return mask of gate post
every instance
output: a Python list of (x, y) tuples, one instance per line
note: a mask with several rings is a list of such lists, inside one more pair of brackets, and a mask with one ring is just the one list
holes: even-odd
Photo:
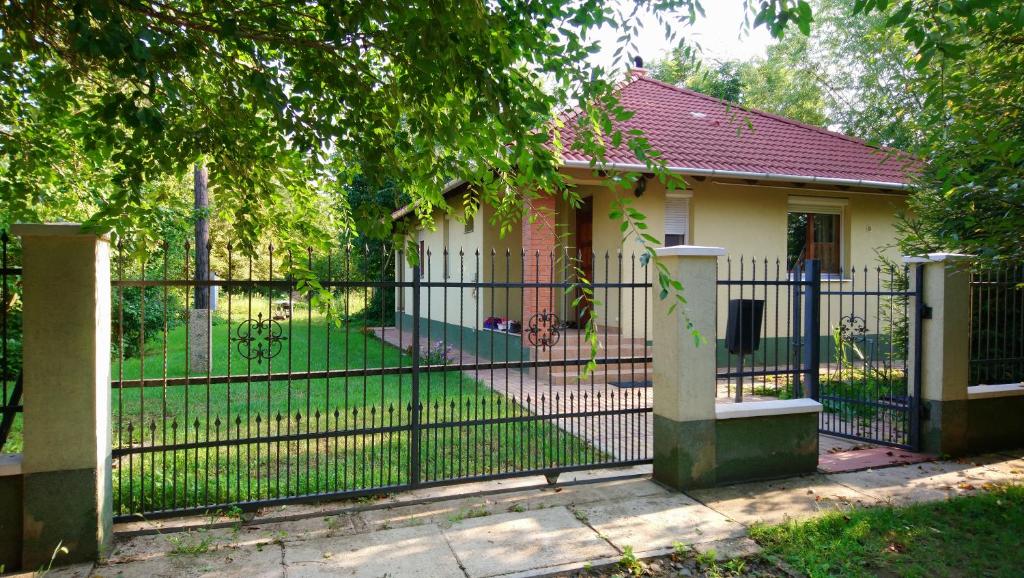
[(717, 340), (717, 257), (725, 255), (725, 249), (711, 247), (677, 246), (658, 249), (656, 253), (673, 278), (682, 282), (686, 301), (684, 320), (679, 311), (668, 312), (676, 301), (671, 295), (663, 299), (656, 294), (653, 299), (653, 347), (654, 479), (680, 491), (719, 484), (806, 474), (815, 471), (818, 457), (818, 415), (822, 406), (810, 398), (717, 404), (716, 350)]
[(24, 481), (22, 566), (28, 570), (48, 565), (59, 543), (68, 549), (68, 554), (56, 557), (55, 564), (92, 560), (104, 555), (112, 534), (111, 437), (110, 421), (111, 403), (110, 370), (111, 349), (110, 250), (108, 237), (84, 232), (79, 224), (16, 224), (12, 231), (23, 238), (23, 304), (24, 446), (23, 470)]
[[(659, 284), (653, 286), (653, 315), (652, 346), (654, 399), (653, 464), (654, 478), (665, 485), (678, 489), (712, 486), (715, 482), (716, 454), (716, 424), (715, 401), (717, 390), (716, 380), (717, 306), (717, 257), (725, 255), (725, 250), (717, 247), (677, 246), (657, 249), (657, 255), (672, 277), (682, 282), (687, 303), (684, 310), (668, 311), (676, 301), (673, 296), (658, 298)], [(697, 343), (691, 331), (699, 332), (704, 343)], [(680, 314), (686, 314), (689, 323), (684, 322)]]
[(803, 304), (805, 309), (803, 317), (804, 326), (803, 335), (804, 344), (803, 353), (803, 359), (806, 368), (805, 389), (801, 396), (806, 396), (817, 401), (819, 399), (820, 339), (821, 263), (816, 259), (806, 260), (806, 265), (804, 281), (806, 285), (806, 297)]
[(922, 269), (921, 273), (911, 275), (910, 279), (918, 301), (916, 314), (910, 316), (910, 348), (921, 347), (912, 354), (920, 357), (908, 366), (908, 384), (920, 383), (920, 451), (955, 456), (967, 451), (967, 392), (969, 365), (970, 293), (968, 263), (970, 256), (934, 252), (925, 257), (905, 257), (904, 261)]

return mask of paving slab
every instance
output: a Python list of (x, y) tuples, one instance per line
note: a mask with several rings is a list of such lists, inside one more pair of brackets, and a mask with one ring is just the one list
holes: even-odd
[(575, 512), (578, 517), (621, 550), (630, 545), (637, 554), (671, 547), (678, 542), (689, 544), (743, 536), (746, 531), (743, 526), (682, 494), (611, 501), (576, 507)]
[(749, 538), (745, 537), (739, 537), (697, 543), (693, 545), (694, 550), (700, 553), (714, 552), (717, 561), (751, 557), (760, 554), (762, 550), (758, 544)]
[(55, 567), (45, 573), (35, 572), (21, 572), (17, 573), (3, 574), (4, 578), (37, 578), (44, 575), (48, 578), (86, 578), (93, 575), (94, 562), (85, 562), (63, 566)]
[(443, 531), (449, 543), (470, 578), (481, 578), (519, 573), (616, 556), (618, 553), (592, 530), (575, 518), (568, 509), (559, 507), (520, 513), (511, 513), (464, 520)]
[(898, 505), (943, 500), (960, 495), (971, 494), (1005, 481), (1005, 478), (994, 471), (982, 466), (973, 466), (952, 462), (936, 462), (830, 475), (831, 479), (843, 485), (874, 497), (883, 502)]
[(687, 492), (693, 497), (711, 508), (744, 525), (749, 525), (757, 522), (778, 523), (791, 519), (803, 519), (829, 511), (849, 509), (856, 506), (867, 506), (879, 504), (881, 500), (838, 483), (827, 476), (818, 474), (799, 478), (742, 484)]
[(379, 578), (385, 576), (415, 576), (419, 578), (448, 578), (462, 575), (462, 570), (439, 528), (433, 525), (429, 526), (386, 530), (345, 537), (320, 539), (286, 544), (284, 548), (284, 559), (288, 576), (315, 577), (336, 577)]
[(1009, 455), (1000, 453), (992, 453), (960, 459), (956, 462), (973, 466), (982, 466), (1005, 477), (1010, 481), (1020, 480), (1024, 479), (1024, 454), (1020, 457), (1013, 457)]
[(286, 570), (282, 564), (282, 546), (275, 544), (256, 547), (221, 549), (210, 553), (192, 555), (181, 555), (165, 556), (122, 564), (100, 565), (94, 571), (93, 576), (107, 578), (283, 578)]
[(824, 473), (835, 473), (925, 462), (935, 460), (937, 456), (930, 454), (917, 453), (888, 447), (869, 448), (823, 454), (819, 455), (818, 470)]
[(433, 523), (448, 526), (468, 517), (518, 512), (603, 501), (626, 499), (639, 496), (668, 495), (668, 490), (648, 479), (633, 478), (607, 481), (597, 484), (584, 484), (564, 486), (551, 486), (526, 490), (499, 493), (473, 497), (367, 511), (361, 513), (361, 518), (372, 528), (395, 527)]
[(823, 434), (819, 434), (819, 454), (821, 455), (865, 449), (873, 448), (878, 446), (866, 442), (837, 437)]
[(268, 523), (251, 522), (233, 527), (208, 529), (204, 528), (169, 531), (158, 534), (147, 534), (131, 536), (117, 536), (107, 563), (114, 564), (172, 555), (176, 548), (194, 546), (202, 543), (207, 550), (263, 545), (275, 542), (288, 542), (325, 537), (351, 535), (367, 529), (358, 515), (346, 514), (327, 516), (311, 514), (308, 518)]

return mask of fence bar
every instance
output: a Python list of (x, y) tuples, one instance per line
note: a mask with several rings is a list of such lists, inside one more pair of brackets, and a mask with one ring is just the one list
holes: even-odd
[(816, 259), (806, 260), (806, 268), (804, 272), (807, 298), (805, 299), (804, 330), (802, 339), (804, 344), (805, 356), (804, 362), (807, 369), (805, 381), (806, 392), (809, 397), (815, 400), (819, 400), (820, 344), (820, 319), (821, 263)]

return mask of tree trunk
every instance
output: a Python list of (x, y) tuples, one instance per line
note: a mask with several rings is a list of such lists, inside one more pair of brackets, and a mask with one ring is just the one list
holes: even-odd
[[(208, 281), (210, 277), (209, 248), (209, 222), (208, 209), (209, 205), (208, 186), (208, 176), (206, 167), (196, 163), (194, 170), (194, 210), (196, 218), (195, 227), (195, 281)], [(194, 309), (208, 309), (210, 305), (210, 287), (195, 286)]]

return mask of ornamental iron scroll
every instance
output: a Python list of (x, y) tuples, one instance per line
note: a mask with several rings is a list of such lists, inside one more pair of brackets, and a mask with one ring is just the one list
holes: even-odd
[(838, 325), (838, 330), (840, 338), (843, 342), (853, 344), (859, 342), (864, 342), (868, 331), (866, 325), (865, 319), (854, 314), (850, 314), (841, 318)]
[(236, 336), (231, 340), (237, 343), (236, 348), (239, 354), (249, 360), (256, 360), (260, 365), (265, 360), (269, 360), (277, 356), (282, 350), (282, 341), (287, 340), (283, 335), (283, 329), (277, 321), (271, 318), (264, 319), (262, 313), (259, 313), (257, 319), (249, 319), (239, 324), (236, 330)]
[(557, 316), (553, 313), (549, 313), (545, 310), (540, 313), (534, 314), (529, 320), (528, 325), (525, 331), (529, 342), (532, 346), (541, 348), (544, 351), (558, 343), (560, 339), (560, 322)]

